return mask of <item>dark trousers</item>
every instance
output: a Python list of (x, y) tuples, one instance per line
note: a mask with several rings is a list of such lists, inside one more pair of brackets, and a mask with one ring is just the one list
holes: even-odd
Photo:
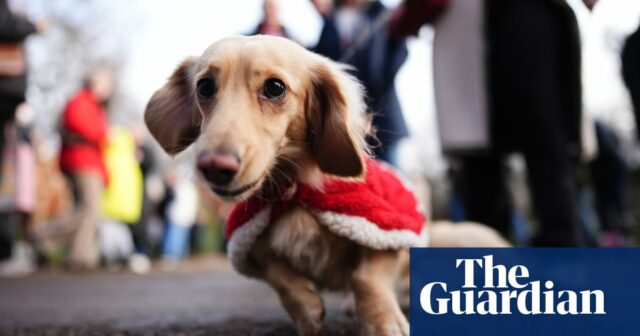
[(547, 0), (487, 0), (488, 92), (492, 147), (488, 153), (462, 156), (462, 195), (467, 219), (491, 225), (505, 234), (509, 231), (511, 220), (511, 200), (505, 184), (504, 154), (514, 151), (522, 153), (525, 158), (534, 211), (539, 225), (532, 244), (536, 246), (576, 246), (581, 244), (577, 206), (576, 160), (579, 154), (581, 96), (580, 87), (580, 51), (578, 29), (573, 12), (564, 2)]
[[(20, 104), (21, 100), (17, 100), (5, 97), (0, 93), (0, 168), (4, 158), (4, 149), (6, 140), (5, 138), (6, 136), (4, 130), (6, 125), (10, 122), (14, 120), (15, 114), (15, 110), (19, 104)], [(0, 181), (2, 177), (0, 172)]]
[[(526, 161), (529, 183), (535, 214), (539, 224), (537, 232), (532, 242), (533, 246), (579, 246), (581, 242), (576, 200), (575, 170), (567, 155), (561, 155), (560, 150), (538, 150), (531, 149), (523, 152)], [(464, 205), (466, 219), (490, 225), (505, 235), (510, 235), (512, 212), (512, 202), (505, 182), (506, 172), (502, 155), (494, 153), (469, 155), (462, 159), (461, 193)]]
[(619, 230), (624, 228), (628, 222), (629, 213), (628, 188), (630, 181), (630, 169), (621, 150), (620, 142), (617, 136), (612, 130), (600, 123), (596, 123), (596, 132), (599, 150), (598, 156), (590, 165), (591, 175), (593, 184), (595, 191), (595, 199), (598, 216), (603, 230)]
[(15, 232), (16, 228), (14, 222), (8, 219), (5, 213), (0, 216), (0, 261), (8, 259), (12, 256), (12, 250), (14, 242)]
[(0, 261), (8, 259), (12, 256), (12, 252), (14, 244), (19, 228), (20, 214), (13, 212), (0, 212)]
[(151, 256), (151, 244), (148, 231), (149, 229), (149, 222), (154, 211), (155, 210), (151, 201), (145, 191), (143, 198), (141, 214), (139, 220), (135, 223), (128, 225), (132, 236), (136, 252), (147, 256)]
[[(15, 214), (9, 212), (0, 214), (0, 260), (11, 258), (14, 241), (18, 226), (18, 223)], [(15, 113), (14, 113), (17, 103), (12, 101), (0, 98), (0, 168), (1, 170), (4, 159), (4, 151), (6, 142), (4, 129), (8, 123), (13, 120)], [(0, 182), (2, 181), (2, 173), (0, 170)]]

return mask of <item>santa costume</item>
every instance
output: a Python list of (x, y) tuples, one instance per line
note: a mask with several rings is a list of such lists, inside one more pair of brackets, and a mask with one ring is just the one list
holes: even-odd
[(366, 162), (367, 170), (364, 181), (355, 182), (332, 178), (327, 178), (319, 189), (300, 183), (287, 187), (287, 191), (280, 193), (278, 198), (266, 200), (262, 197), (254, 196), (236, 205), (232, 211), (227, 222), (226, 233), (229, 243), (229, 255), (232, 263), (239, 273), (251, 274), (250, 265), (246, 259), (255, 241), (268, 225), (292, 208), (302, 207), (311, 212), (321, 225), (324, 225), (336, 235), (349, 239), (361, 245), (378, 250), (426, 246), (426, 220), (419, 203), (407, 185), (392, 168), (383, 163), (368, 159)]

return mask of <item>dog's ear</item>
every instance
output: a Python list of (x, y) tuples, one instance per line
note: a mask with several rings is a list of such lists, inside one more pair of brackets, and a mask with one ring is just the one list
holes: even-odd
[(191, 58), (184, 61), (174, 72), (165, 85), (154, 93), (147, 105), (145, 112), (145, 123), (153, 136), (167, 153), (175, 154), (183, 150), (196, 140), (200, 132), (200, 115), (196, 110), (193, 83), (193, 76), (195, 71), (196, 59)]
[(344, 72), (336, 65), (324, 59), (311, 71), (312, 85), (307, 95), (306, 104), (306, 115), (308, 123), (308, 134), (312, 155), (321, 170), (328, 174), (343, 177), (361, 177), (365, 175), (364, 150), (364, 133), (356, 123), (363, 117), (364, 109), (361, 86), (355, 79)]

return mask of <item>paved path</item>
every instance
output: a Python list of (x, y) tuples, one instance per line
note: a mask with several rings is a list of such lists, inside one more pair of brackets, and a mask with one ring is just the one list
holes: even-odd
[[(143, 277), (124, 272), (112, 273), (104, 271), (87, 274), (69, 274), (58, 271), (45, 271), (25, 278), (15, 279), (0, 279), (0, 335), (105, 335), (109, 334), (156, 335), (174, 334), (187, 335), (296, 335), (274, 292), (264, 284), (237, 275), (223, 258), (210, 257), (189, 262), (173, 273), (155, 271)], [(328, 297), (329, 313), (325, 335), (351, 335), (355, 333), (355, 324), (340, 307), (340, 300), (335, 297)]]

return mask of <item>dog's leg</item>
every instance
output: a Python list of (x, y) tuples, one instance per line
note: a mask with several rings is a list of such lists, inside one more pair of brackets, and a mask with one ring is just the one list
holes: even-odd
[(352, 278), (352, 287), (355, 295), (357, 312), (361, 322), (361, 334), (376, 336), (407, 336), (409, 332), (409, 325), (398, 304), (394, 290), (394, 284), (397, 277), (399, 265), (398, 251), (381, 251), (367, 250), (361, 263), (355, 271)]
[(324, 317), (324, 302), (315, 285), (309, 279), (298, 273), (285, 263), (280, 261), (274, 261), (267, 264), (266, 272), (264, 274), (264, 278), (277, 292), (283, 305), (293, 321), (300, 336), (308, 336), (317, 335), (321, 329)]
[(399, 303), (403, 311), (409, 311), (410, 284), (410, 274), (409, 255), (409, 251), (406, 249), (399, 251), (399, 277), (396, 286), (397, 295)]
[(259, 276), (273, 287), (279, 295), (281, 302), (295, 324), (300, 335), (317, 335), (322, 327), (324, 315), (324, 304), (316, 286), (311, 280), (308, 275), (325, 265), (327, 257), (322, 252), (328, 249), (323, 249), (320, 227), (314, 218), (305, 210), (301, 208), (295, 208), (284, 214), (271, 225), (261, 238), (257, 240), (252, 250), (252, 257), (261, 267), (262, 272)]

